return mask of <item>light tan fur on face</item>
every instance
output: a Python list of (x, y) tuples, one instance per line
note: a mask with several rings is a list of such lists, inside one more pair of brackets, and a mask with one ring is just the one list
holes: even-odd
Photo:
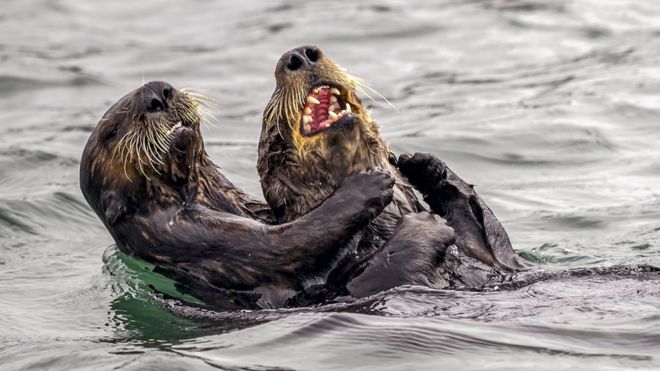
[[(203, 110), (204, 98), (195, 93), (182, 92), (167, 115), (162, 114), (152, 118), (137, 113), (131, 105), (122, 110), (118, 111), (114, 114), (124, 114), (131, 123), (127, 125), (128, 129), (119, 140), (112, 152), (112, 159), (110, 163), (119, 164), (123, 170), (123, 174), (130, 182), (138, 173), (148, 179), (153, 174), (161, 175), (159, 169), (164, 166), (163, 157), (168, 153), (171, 142), (173, 138), (172, 129), (179, 122), (183, 122), (199, 124), (203, 116)], [(111, 116), (103, 120), (111, 120)]]
[[(279, 72), (282, 66), (278, 66), (276, 71), (277, 87), (264, 111), (263, 130), (268, 131), (276, 127), (281, 136), (290, 140), (297, 154), (302, 158), (315, 150), (319, 150), (324, 139), (323, 134), (308, 136), (301, 135), (300, 124), (302, 112), (312, 79), (309, 73), (301, 72), (294, 74), (283, 74)], [(323, 55), (316, 65), (314, 73), (317, 80), (322, 81), (328, 81), (339, 86), (342, 93), (341, 98), (353, 108), (353, 112), (365, 127), (366, 140), (378, 140), (378, 127), (357, 96), (355, 91), (360, 91), (368, 95), (367, 90), (374, 91), (361, 79), (351, 75), (343, 68), (339, 66)]]
[[(374, 121), (368, 111), (362, 104), (357, 92), (369, 96), (365, 82), (347, 73), (323, 54), (311, 70), (286, 71), (281, 61), (275, 71), (277, 84), (275, 91), (265, 110), (259, 149), (258, 169), (265, 198), (280, 222), (290, 221), (314, 208), (329, 196), (343, 179), (356, 171), (371, 168), (388, 169), (397, 179), (394, 205), (405, 212), (415, 208), (411, 200), (415, 197), (396, 169), (388, 162), (391, 153), (387, 144), (380, 136), (378, 124)], [(357, 119), (352, 123), (338, 122), (328, 129), (309, 135), (302, 135), (301, 117), (310, 89), (319, 84), (335, 87), (340, 91), (340, 99), (351, 106), (352, 113)]]

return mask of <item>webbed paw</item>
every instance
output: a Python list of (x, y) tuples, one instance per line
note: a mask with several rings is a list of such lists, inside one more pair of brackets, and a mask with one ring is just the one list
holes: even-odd
[(373, 218), (379, 214), (392, 201), (393, 195), (393, 188), (395, 181), (394, 176), (385, 170), (377, 169), (368, 169), (359, 171), (351, 175), (344, 180), (339, 187), (338, 192), (345, 192), (349, 194), (351, 198), (358, 197), (357, 201), (362, 203), (369, 216)]
[(425, 194), (431, 193), (446, 180), (448, 168), (445, 163), (433, 155), (428, 153), (415, 153), (414, 155), (406, 154), (401, 155), (398, 160), (398, 166), (400, 171), (408, 180), (411, 184), (421, 192)]

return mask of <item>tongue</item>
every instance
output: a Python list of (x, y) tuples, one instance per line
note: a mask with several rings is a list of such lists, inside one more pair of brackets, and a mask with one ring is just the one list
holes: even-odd
[(320, 125), (325, 123), (329, 118), (328, 112), (328, 108), (330, 104), (330, 93), (329, 89), (320, 89), (319, 93), (315, 97), (320, 103), (313, 106), (312, 115), (313, 119), (311, 125), (312, 131), (323, 127)]

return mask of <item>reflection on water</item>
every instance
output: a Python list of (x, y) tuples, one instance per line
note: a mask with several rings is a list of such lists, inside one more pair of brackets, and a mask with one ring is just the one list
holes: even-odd
[(590, 0), (562, 1), (510, 0), (238, 2), (87, 2), (79, 0), (11, 1), (0, 10), (0, 284), (0, 361), (3, 369), (220, 368), (370, 369), (581, 368), (586, 363), (597, 369), (658, 368), (660, 290), (657, 282), (626, 276), (545, 281), (514, 292), (475, 293), (402, 288), (354, 304), (295, 310), (218, 313), (172, 301), (174, 286), (114, 251), (110, 237), (83, 199), (77, 184), (78, 161), (87, 137), (107, 106), (145, 80), (165, 79), (177, 87), (193, 87), (216, 99), (218, 126), (204, 128), (209, 153), (235, 183), (253, 194), (260, 194), (255, 167), (261, 112), (273, 89), (273, 66), (281, 53), (300, 44), (316, 44), (353, 73), (366, 79), (398, 108), (373, 101), (373, 115), (395, 151), (430, 151), (441, 157), (463, 177), (476, 185), (507, 228), (515, 246), (528, 259), (557, 268), (624, 263), (660, 263), (660, 128), (657, 124), (660, 96), (660, 5), (652, 0)]
[(111, 317), (109, 325), (113, 327), (114, 337), (122, 336), (126, 339), (160, 343), (165, 342), (174, 342), (207, 334), (197, 323), (174, 314), (164, 305), (165, 301), (157, 302), (153, 295), (158, 292), (158, 298), (163, 299), (171, 296), (183, 301), (190, 306), (195, 306), (201, 302), (176, 290), (174, 282), (153, 272), (153, 265), (131, 258), (121, 253), (114, 246), (106, 250), (104, 257), (104, 273), (112, 277), (109, 281), (109, 288), (115, 294), (110, 306)]

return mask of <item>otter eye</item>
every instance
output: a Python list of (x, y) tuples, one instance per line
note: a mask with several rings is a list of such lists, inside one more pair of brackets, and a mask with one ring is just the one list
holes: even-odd
[(115, 126), (112, 130), (106, 133), (103, 139), (105, 141), (111, 140), (112, 139), (116, 136), (117, 132), (117, 127)]

